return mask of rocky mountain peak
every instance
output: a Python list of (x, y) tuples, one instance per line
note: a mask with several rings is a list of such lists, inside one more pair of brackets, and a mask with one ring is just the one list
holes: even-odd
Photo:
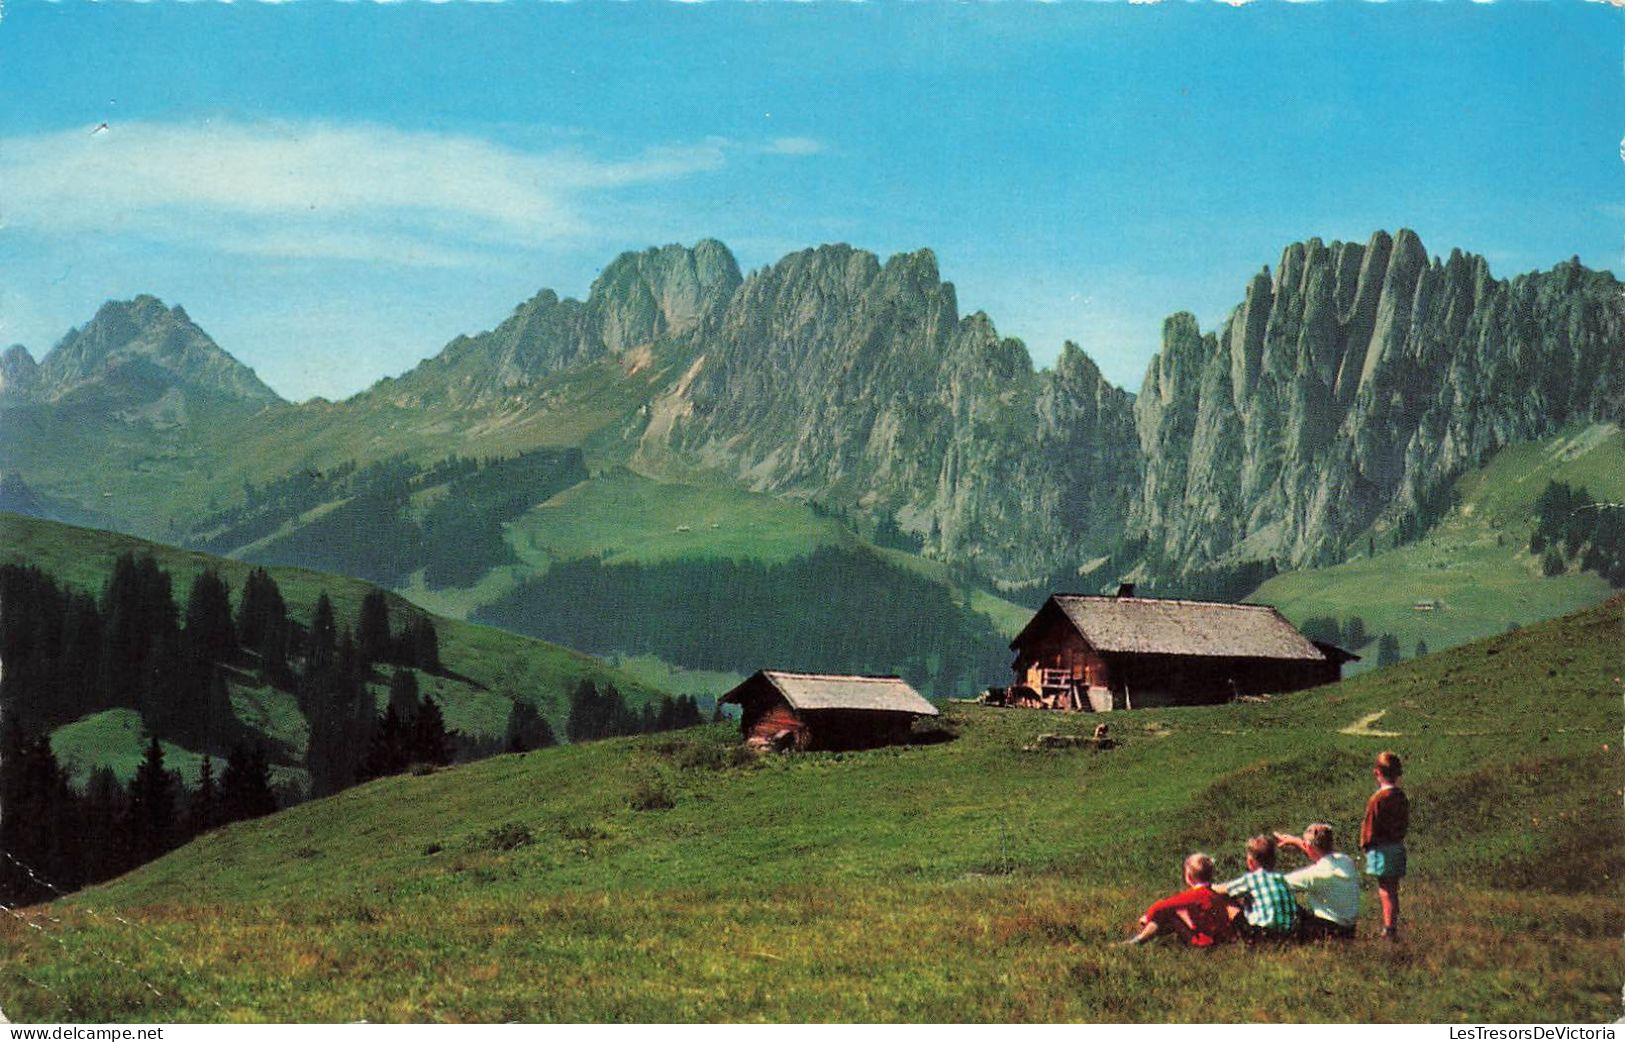
[(735, 259), (722, 243), (707, 239), (690, 248), (675, 244), (622, 254), (605, 269), (594, 282), (587, 303), (588, 335), (613, 355), (655, 340), (685, 335), (719, 315), (743, 280)]
[(20, 344), (14, 344), (0, 354), (0, 395), (10, 395), (21, 396), (32, 393), (38, 383), (38, 366), (33, 357), (26, 347)]
[(1312, 240), (1287, 246), (1273, 275), (1267, 269), (1250, 280), (1242, 303), (1216, 335), (1202, 333), (1190, 315), (1176, 315), (1165, 323), (1163, 349), (1152, 361), (1135, 407), (1146, 473), (1130, 522), (1170, 559), (1196, 565), (1274, 558), (1291, 566), (1332, 562), (1362, 533), (1426, 511), (1460, 472), (1503, 444), (1547, 436), (1567, 422), (1607, 418), (1625, 392), (1625, 321), (1614, 276), (1567, 265), (1504, 282), (1494, 279), (1484, 258), (1453, 250), (1446, 261), (1431, 260), (1416, 232), (1404, 228), (1393, 234), (1378, 231), (1364, 245)]
[(55, 399), (88, 383), (118, 379), (121, 373), (146, 383), (209, 391), (245, 401), (268, 404), (282, 400), (248, 368), (222, 349), (179, 307), (169, 308), (152, 295), (140, 295), (128, 301), (108, 301), (85, 327), (70, 331), (40, 363), (40, 382), (42, 393)]

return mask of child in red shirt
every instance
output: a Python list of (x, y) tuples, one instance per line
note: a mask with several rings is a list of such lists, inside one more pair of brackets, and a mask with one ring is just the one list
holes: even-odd
[(1237, 911), (1236, 906), (1212, 889), (1214, 865), (1210, 857), (1202, 853), (1192, 853), (1184, 862), (1184, 879), (1190, 889), (1154, 903), (1138, 921), (1142, 929), (1125, 944), (1140, 944), (1161, 933), (1170, 931), (1182, 941), (1192, 946), (1205, 947), (1231, 939), (1234, 934), (1231, 920)]
[(1396, 941), (1400, 908), (1399, 885), (1406, 872), (1406, 849), (1404, 841), (1408, 830), (1409, 808), (1407, 794), (1397, 786), (1402, 773), (1400, 757), (1385, 750), (1377, 756), (1373, 770), (1380, 789), (1369, 799), (1361, 829), (1360, 844), (1365, 854), (1365, 873), (1376, 877), (1383, 913), (1383, 937)]

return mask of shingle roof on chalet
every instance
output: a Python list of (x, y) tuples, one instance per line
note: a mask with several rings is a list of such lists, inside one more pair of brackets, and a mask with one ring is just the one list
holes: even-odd
[(721, 702), (738, 701), (737, 697), (760, 680), (764, 680), (780, 693), (793, 708), (806, 711), (827, 710), (865, 710), (899, 712), (925, 716), (937, 716), (938, 710), (899, 677), (813, 674), (763, 670), (754, 675), (722, 697)]
[(1058, 610), (1094, 648), (1100, 652), (1324, 661), (1327, 656), (1274, 609), (1266, 606), (1133, 597), (1054, 595), (1010, 646), (1019, 647), (1030, 628), (1051, 610)]

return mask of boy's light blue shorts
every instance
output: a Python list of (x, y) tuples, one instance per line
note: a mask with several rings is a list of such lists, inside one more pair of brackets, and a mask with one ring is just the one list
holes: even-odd
[(1392, 843), (1373, 846), (1365, 851), (1365, 874), (1376, 877), (1380, 880), (1396, 880), (1406, 876), (1406, 849), (1403, 843)]

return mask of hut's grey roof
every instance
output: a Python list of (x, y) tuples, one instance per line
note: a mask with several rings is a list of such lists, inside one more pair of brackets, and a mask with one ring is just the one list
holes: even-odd
[(1092, 646), (1101, 652), (1324, 661), (1327, 657), (1272, 607), (1264, 606), (1150, 598), (1056, 595), (1050, 600)]
[(1327, 660), (1341, 664), (1352, 661), (1361, 661), (1362, 657), (1350, 650), (1332, 642), (1312, 640), (1313, 645), (1322, 652)]
[(829, 710), (862, 710), (898, 712), (924, 716), (938, 716), (938, 710), (900, 677), (890, 676), (831, 675), (762, 670), (722, 697), (721, 702), (736, 701), (749, 687), (764, 681), (778, 691), (793, 708), (806, 711)]

